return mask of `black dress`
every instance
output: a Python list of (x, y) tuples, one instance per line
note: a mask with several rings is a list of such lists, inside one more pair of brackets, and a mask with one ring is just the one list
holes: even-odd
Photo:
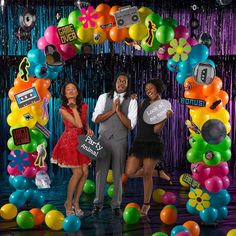
[(138, 114), (138, 124), (137, 135), (135, 140), (129, 152), (129, 155), (132, 155), (139, 159), (148, 158), (157, 159), (159, 160), (163, 158), (164, 145), (161, 138), (159, 134), (154, 133), (154, 125), (151, 125), (144, 122), (143, 118), (143, 114), (145, 110), (150, 104), (149, 100), (145, 99)]

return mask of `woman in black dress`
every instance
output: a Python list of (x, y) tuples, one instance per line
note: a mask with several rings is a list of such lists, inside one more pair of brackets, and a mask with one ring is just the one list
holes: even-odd
[[(148, 81), (145, 85), (145, 91), (148, 98), (144, 100), (140, 107), (138, 117), (138, 126), (137, 135), (129, 153), (129, 156), (126, 165), (126, 175), (129, 177), (143, 177), (144, 191), (144, 202), (141, 211), (141, 215), (147, 215), (148, 211), (150, 207), (150, 200), (152, 192), (153, 186), (153, 182), (152, 177), (156, 175), (155, 171), (155, 167), (162, 158), (164, 149), (164, 145), (160, 137), (160, 133), (167, 119), (172, 115), (172, 111), (167, 111), (167, 117), (168, 118), (157, 124), (151, 125), (144, 122), (143, 118), (143, 114), (146, 108), (152, 103), (156, 101), (161, 99), (161, 93), (164, 91), (165, 87), (162, 81), (158, 79), (153, 79)], [(168, 180), (168, 176), (163, 170), (159, 172), (159, 176), (163, 178)]]

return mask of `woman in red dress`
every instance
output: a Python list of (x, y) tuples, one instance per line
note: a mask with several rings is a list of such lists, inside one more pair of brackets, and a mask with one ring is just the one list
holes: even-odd
[(82, 102), (82, 96), (80, 91), (76, 84), (72, 82), (68, 82), (64, 84), (61, 91), (62, 95), (61, 99), (62, 105), (60, 111), (65, 127), (64, 131), (53, 150), (52, 154), (51, 163), (57, 164), (61, 167), (66, 168), (71, 168), (73, 174), (70, 179), (68, 186), (66, 203), (64, 204), (66, 211), (67, 215), (75, 215), (81, 216), (84, 214), (79, 205), (79, 199), (86, 179), (88, 175), (88, 167), (91, 163), (91, 160), (85, 155), (81, 153), (77, 150), (78, 142), (78, 136), (84, 134), (84, 130), (86, 130), (88, 135), (93, 135), (93, 131), (89, 127), (87, 117), (87, 113), (88, 107), (86, 103)]

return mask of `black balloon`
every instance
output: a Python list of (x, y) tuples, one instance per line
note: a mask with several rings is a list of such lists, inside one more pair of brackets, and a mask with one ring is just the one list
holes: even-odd
[(201, 132), (203, 139), (210, 144), (218, 144), (222, 142), (225, 138), (227, 134), (225, 125), (224, 124), (224, 123), (219, 120), (215, 119), (211, 119), (204, 123), (204, 124), (202, 127)]
[(206, 33), (201, 33), (199, 34), (197, 39), (199, 43), (206, 45), (208, 48), (211, 46), (212, 42), (212, 36), (211, 38), (210, 34)]
[(191, 18), (190, 23), (191, 28), (193, 29), (197, 29), (199, 27), (199, 23), (198, 19), (194, 18)]

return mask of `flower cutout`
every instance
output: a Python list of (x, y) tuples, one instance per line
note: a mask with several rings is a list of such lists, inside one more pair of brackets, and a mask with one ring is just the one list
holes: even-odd
[(189, 194), (189, 199), (190, 197), (189, 203), (191, 206), (197, 208), (195, 209), (199, 211), (203, 211), (203, 210), (210, 207), (210, 198), (209, 194), (208, 194), (204, 192), (200, 189), (196, 188), (198, 189), (193, 189)]
[(83, 26), (84, 28), (88, 28), (90, 26), (92, 28), (96, 26), (96, 19), (98, 19), (99, 15), (97, 14), (92, 6), (89, 6), (87, 10), (84, 8), (83, 7), (80, 11), (83, 15), (84, 16), (79, 16), (78, 19), (80, 22), (83, 22)]
[(181, 58), (181, 60), (184, 61), (188, 59), (188, 54), (191, 50), (191, 46), (188, 44), (187, 43), (186, 39), (182, 38), (180, 38), (178, 42), (176, 39), (174, 39), (170, 42), (170, 46), (171, 46), (168, 50), (169, 55), (174, 55), (173, 58), (174, 61), (177, 62), (180, 60), (180, 56)]
[(15, 150), (14, 152), (8, 155), (8, 160), (12, 161), (9, 164), (13, 169), (16, 165), (18, 169), (18, 171), (23, 171), (25, 166), (29, 166), (30, 165), (30, 161), (25, 159), (29, 158), (28, 157), (28, 153), (25, 152), (21, 150)]

